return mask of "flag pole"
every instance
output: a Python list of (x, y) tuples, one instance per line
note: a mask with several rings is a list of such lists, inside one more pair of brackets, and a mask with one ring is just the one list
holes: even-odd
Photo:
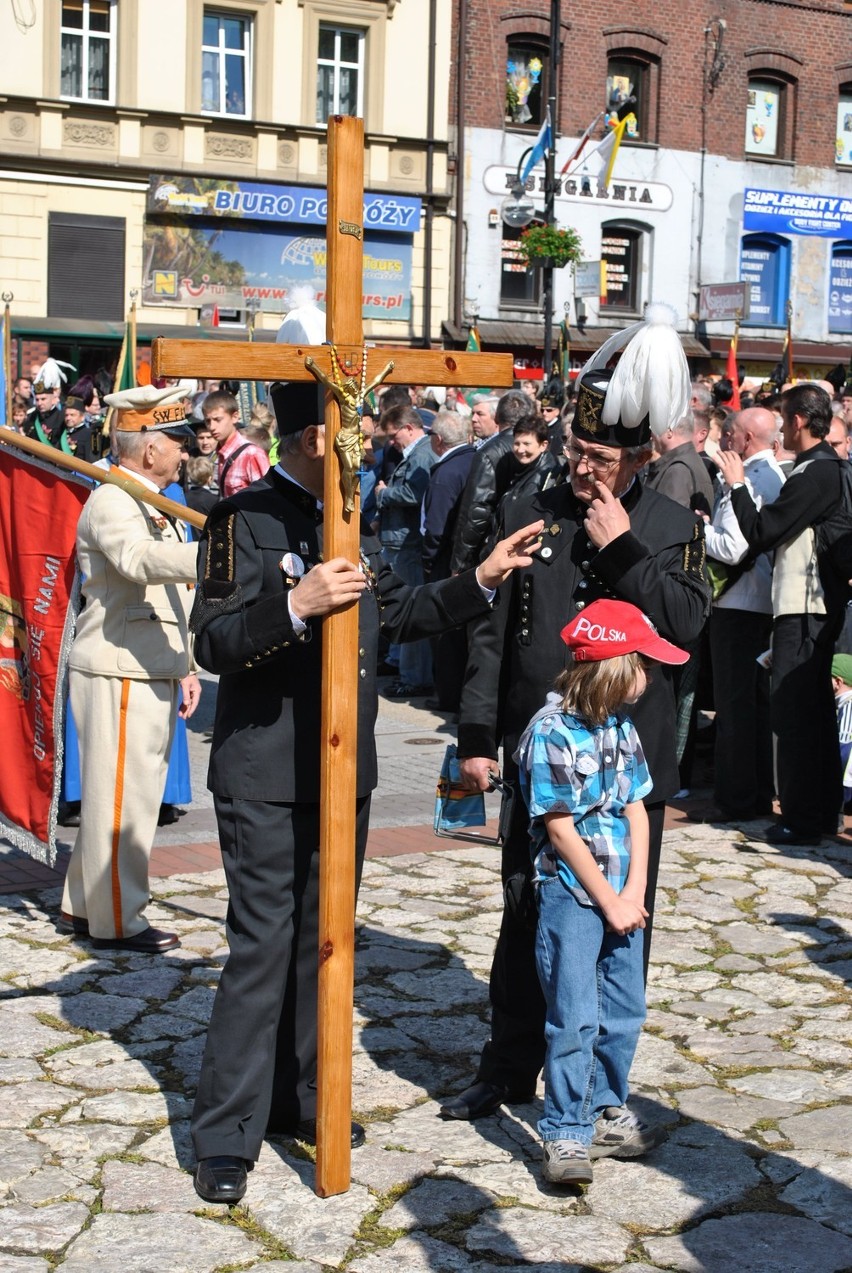
[(98, 483), (109, 483), (120, 487), (134, 498), (148, 504), (172, 517), (185, 522), (200, 530), (206, 524), (206, 516), (151, 490), (136, 480), (128, 473), (114, 466), (108, 470), (94, 465), (4, 427), (0, 427), (0, 443), (21, 450), (56, 467), (64, 469)]
[(129, 330), (130, 334), (129, 345), (127, 355), (130, 359), (130, 368), (132, 373), (134, 384), (136, 380), (137, 356), (137, 308), (136, 303), (137, 289), (132, 289), (130, 293), (131, 299), (131, 305), (129, 319)]
[(3, 366), (4, 376), (5, 398), (5, 419), (10, 427), (12, 422), (12, 407), (13, 393), (11, 375), (11, 317), (10, 304), (13, 298), (13, 294), (9, 292), (3, 292), (3, 299), (5, 303), (4, 314)]

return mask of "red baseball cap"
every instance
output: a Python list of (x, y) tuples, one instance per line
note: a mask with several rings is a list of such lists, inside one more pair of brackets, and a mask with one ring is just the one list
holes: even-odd
[(690, 654), (660, 636), (650, 619), (636, 605), (616, 600), (600, 599), (591, 603), (562, 629), (561, 637), (572, 652), (575, 661), (599, 661), (619, 655), (637, 652), (664, 664), (680, 665), (688, 661)]

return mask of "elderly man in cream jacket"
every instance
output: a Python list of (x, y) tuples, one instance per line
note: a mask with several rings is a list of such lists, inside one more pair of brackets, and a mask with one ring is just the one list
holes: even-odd
[[(116, 486), (104, 484), (93, 490), (81, 514), (77, 532), (77, 558), (83, 578), (84, 600), (70, 657), (70, 698), (79, 733), (82, 786), (81, 826), (67, 872), (58, 927), (91, 939), (92, 945), (152, 954), (178, 945), (178, 936), (150, 927), (144, 914), (149, 898), (148, 866), (167, 769), (167, 761), (182, 689), (181, 716), (190, 717), (201, 695), (190, 648), (188, 619), (196, 573), (197, 543), (185, 541), (185, 527)], [(107, 396), (106, 402), (117, 410), (118, 469), (153, 491), (162, 490), (178, 477), (182, 441), (193, 437), (182, 405), (189, 388), (181, 384), (163, 390), (147, 386)]]

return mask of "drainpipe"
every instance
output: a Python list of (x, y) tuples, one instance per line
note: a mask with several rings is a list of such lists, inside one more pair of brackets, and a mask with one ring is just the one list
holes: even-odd
[[(545, 222), (551, 226), (555, 224), (555, 146), (559, 132), (557, 112), (559, 108), (557, 88), (560, 71), (560, 25), (561, 19), (560, 0), (551, 0), (550, 27), (550, 90), (548, 100), (551, 124), (552, 144), (545, 158)], [(543, 268), (543, 291), (544, 331), (542, 365), (544, 386), (550, 380), (552, 372), (554, 267), (551, 259)]]
[(434, 166), (435, 144), (435, 101), (437, 0), (430, 0), (429, 23), (427, 110), (426, 191), (426, 202), (424, 236), (423, 336), (421, 345), (426, 349), (431, 348), (432, 286), (432, 273), (434, 249)]
[(465, 78), (463, 72), (465, 61), (465, 43), (468, 21), (468, 0), (459, 0), (458, 15), (458, 33), (456, 57), (456, 152), (454, 241), (453, 322), (457, 330), (462, 327), (464, 320), (463, 298), (464, 294), (465, 227), (464, 214), (465, 172), (465, 127), (466, 105)]

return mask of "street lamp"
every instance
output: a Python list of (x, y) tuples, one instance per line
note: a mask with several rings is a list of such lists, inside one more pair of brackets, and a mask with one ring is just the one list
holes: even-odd
[(515, 179), (509, 193), (502, 202), (500, 209), (500, 215), (503, 223), (512, 228), (522, 229), (529, 225), (536, 215), (535, 203), (532, 197), (527, 191), (524, 183), (521, 179), (521, 174), (524, 164), (532, 149), (528, 148), (521, 156), (518, 162)]

